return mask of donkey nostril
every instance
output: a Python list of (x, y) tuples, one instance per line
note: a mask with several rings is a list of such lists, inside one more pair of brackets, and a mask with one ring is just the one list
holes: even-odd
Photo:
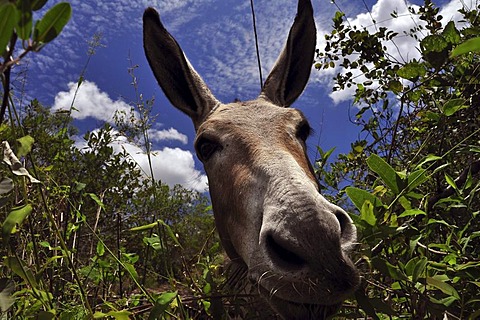
[(335, 210), (335, 215), (338, 221), (339, 221), (341, 231), (343, 234), (343, 231), (347, 228), (350, 221), (349, 220), (345, 213), (343, 211), (337, 210), (336, 212)]
[(337, 209), (334, 213), (340, 225), (341, 239), (343, 243), (348, 242), (354, 242), (356, 239), (356, 231), (351, 219), (346, 212), (341, 209)]
[(276, 241), (272, 235), (267, 235), (266, 240), (266, 245), (268, 249), (269, 253), (273, 255), (272, 259), (284, 264), (284, 266), (293, 267), (299, 268), (304, 266), (306, 263), (306, 261), (298, 255), (283, 246)]

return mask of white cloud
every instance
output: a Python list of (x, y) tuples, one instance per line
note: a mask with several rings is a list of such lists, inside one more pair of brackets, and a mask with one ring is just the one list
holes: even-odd
[[(388, 0), (378, 0), (373, 6), (370, 13), (360, 13), (353, 17), (348, 17), (348, 23), (352, 26), (356, 26), (360, 29), (366, 28), (369, 32), (373, 33), (381, 27), (385, 27), (389, 30), (395, 31), (399, 35), (391, 41), (383, 43), (392, 58), (402, 63), (408, 61), (414, 58), (418, 59), (422, 57), (418, 48), (418, 41), (412, 37), (405, 34), (415, 27), (426, 24), (419, 19), (418, 15), (411, 14), (408, 10), (409, 6), (413, 7), (418, 13), (418, 6), (405, 2), (399, 2)], [(475, 0), (468, 0), (464, 1), (452, 0), (441, 7), (440, 13), (443, 17), (442, 23), (446, 24), (449, 21), (453, 20), (458, 22), (461, 17), (457, 10), (465, 6), (469, 8), (475, 8)], [(355, 89), (354, 87), (340, 91), (332, 92), (329, 95), (335, 104), (352, 99)], [(356, 76), (356, 80), (360, 82), (367, 79), (362, 77), (358, 70), (349, 70)], [(318, 81), (325, 83), (325, 76), (314, 75)], [(420, 39), (427, 35), (426, 31), (416, 33)], [(337, 68), (334, 73), (343, 72), (341, 68)], [(390, 14), (396, 12), (397, 17), (393, 18)], [(333, 87), (331, 80), (328, 87)], [(331, 70), (327, 75), (332, 75)], [(329, 31), (323, 31), (324, 34)]]
[[(157, 150), (152, 150), (152, 166), (155, 179), (159, 180), (171, 186), (176, 184), (180, 184), (187, 188), (203, 192), (207, 189), (206, 176), (196, 169), (193, 154), (189, 151), (178, 148), (171, 148), (165, 147)], [(113, 101), (106, 92), (101, 91), (94, 82), (84, 81), (77, 93), (74, 106), (79, 111), (73, 111), (72, 116), (76, 119), (82, 119), (91, 118), (102, 121), (111, 122), (116, 111), (124, 111), (128, 114), (131, 108), (128, 104), (120, 100)], [(128, 142), (126, 137), (120, 135), (115, 133), (117, 137), (112, 145), (117, 152), (125, 149), (146, 175), (150, 176), (150, 172), (147, 154), (139, 147)], [(188, 137), (172, 127), (168, 129), (149, 129), (149, 136), (152, 142), (160, 142), (168, 140), (174, 140), (179, 141), (185, 145), (188, 141)], [(74, 82), (68, 84), (70, 90), (57, 93), (55, 97), (55, 102), (51, 110), (54, 112), (63, 109), (68, 109), (72, 102), (77, 86)], [(76, 145), (80, 148), (85, 148), (85, 141)]]
[[(207, 176), (195, 168), (195, 163), (193, 155), (190, 151), (177, 148), (164, 147), (159, 149), (152, 150), (151, 155), (152, 169), (154, 178), (172, 187), (179, 184), (188, 189), (204, 192), (208, 190), (207, 181)], [(119, 132), (113, 132), (114, 139), (110, 144), (117, 153), (125, 150), (146, 176), (151, 177), (151, 173), (148, 156), (140, 147), (128, 142), (127, 138), (117, 133)], [(85, 140), (77, 138), (76, 147), (83, 151), (88, 147)]]
[(120, 100), (113, 101), (106, 92), (101, 91), (95, 83), (84, 80), (76, 93), (77, 87), (77, 83), (72, 82), (68, 83), (69, 90), (60, 92), (55, 96), (54, 103), (52, 107), (52, 111), (65, 110), (69, 110), (72, 103), (76, 110), (72, 110), (72, 118), (81, 120), (88, 118), (110, 122), (112, 121), (116, 111), (125, 112), (125, 114), (129, 114), (131, 110), (131, 106), (119, 99)]
[(188, 144), (188, 138), (186, 135), (179, 132), (174, 128), (170, 128), (165, 130), (152, 129), (148, 131), (148, 133), (149, 137), (152, 142), (158, 142), (171, 140), (175, 140), (180, 142), (184, 144)]
[[(151, 158), (154, 178), (172, 186), (179, 184), (189, 189), (196, 190), (204, 193), (207, 189), (207, 177), (195, 168), (195, 164), (193, 154), (189, 151), (178, 148), (172, 148), (166, 147), (162, 149), (153, 150)], [(132, 158), (140, 167), (147, 176), (151, 176), (150, 172), (148, 158), (146, 153), (138, 147), (120, 139), (117, 146), (125, 149), (130, 154)]]

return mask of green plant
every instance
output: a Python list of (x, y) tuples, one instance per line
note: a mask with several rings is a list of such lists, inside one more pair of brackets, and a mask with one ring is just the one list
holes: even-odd
[[(345, 317), (355, 317), (366, 314), (374, 319), (423, 318), (477, 318), (480, 307), (478, 278), (480, 274), (479, 245), (479, 186), (480, 161), (478, 157), (480, 128), (479, 37), (478, 8), (460, 10), (466, 23), (460, 28), (452, 20), (444, 25), (433, 3), (428, 0), (417, 10), (410, 6), (409, 14), (423, 22), (405, 33), (416, 40), (422, 58), (407, 60), (398, 59), (384, 44), (388, 42), (395, 44), (398, 34), (381, 26), (369, 30), (347, 24), (343, 13), (337, 13), (334, 19), (334, 30), (326, 36), (327, 44), (324, 52), (318, 52), (318, 68), (342, 67), (336, 78), (334, 90), (355, 88), (354, 102), (359, 107), (355, 119), (366, 135), (352, 144), (352, 150), (347, 154), (342, 154), (332, 163), (325, 165), (328, 153), (324, 153), (317, 168), (324, 187), (329, 194), (337, 194), (359, 214), (351, 215), (357, 226), (360, 237), (358, 264), (364, 273), (364, 280), (356, 295), (356, 302), (341, 311)], [(392, 20), (399, 16), (393, 11)]]

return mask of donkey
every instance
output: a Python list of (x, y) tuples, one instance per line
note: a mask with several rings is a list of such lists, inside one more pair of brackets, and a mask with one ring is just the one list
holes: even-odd
[(249, 278), (272, 309), (286, 319), (317, 319), (334, 312), (344, 299), (354, 291), (359, 282), (359, 274), (348, 255), (356, 240), (356, 229), (347, 213), (337, 206), (327, 201), (319, 192), (319, 185), (306, 153), (306, 140), (312, 130), (302, 112), (289, 107), (302, 92), (308, 80), (314, 58), (316, 35), (311, 0), (299, 0), (296, 17), (291, 29), (285, 46), (267, 79), (259, 96), (255, 100), (223, 104), (218, 101), (188, 61), (178, 43), (162, 24), (158, 14), (153, 8), (146, 9), (143, 19), (144, 48), (148, 62), (160, 86), (172, 104), (191, 118), (196, 131), (195, 150), (206, 171), (216, 225), (223, 247), (232, 261), (245, 267)]

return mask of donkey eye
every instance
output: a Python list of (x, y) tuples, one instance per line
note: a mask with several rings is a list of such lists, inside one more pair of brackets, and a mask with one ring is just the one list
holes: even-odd
[(201, 138), (197, 141), (196, 146), (196, 148), (197, 154), (201, 161), (206, 161), (216, 152), (222, 149), (220, 144), (216, 142), (206, 138)]
[(309, 124), (306, 120), (302, 120), (304, 121), (300, 122), (297, 128), (297, 134), (296, 132), (297, 137), (303, 141), (306, 141), (309, 136), (310, 135), (312, 130)]

